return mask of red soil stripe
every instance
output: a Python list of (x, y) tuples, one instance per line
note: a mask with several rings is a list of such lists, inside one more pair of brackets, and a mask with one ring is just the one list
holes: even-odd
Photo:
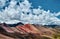
[(30, 30), (32, 31), (31, 26), (28, 24), (23, 25)]
[(28, 32), (24, 31), (25, 30), (20, 27), (22, 26), (16, 26), (16, 27), (18, 30), (24, 32), (22, 33), (26, 33)]

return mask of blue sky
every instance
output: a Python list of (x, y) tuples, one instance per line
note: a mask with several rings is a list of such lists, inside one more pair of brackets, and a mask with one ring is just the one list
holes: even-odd
[(30, 0), (28, 1), (32, 2), (32, 6), (34, 6), (34, 8), (37, 8), (37, 6), (43, 6), (41, 7), (45, 10), (51, 10), (51, 12), (59, 12), (60, 10), (60, 0)]
[[(33, 7), (36, 8), (39, 6), (42, 6), (42, 9), (47, 10), (45, 11), (50, 10), (52, 11), (50, 12), (59, 12), (60, 10), (60, 0), (29, 0), (29, 2), (31, 2)], [(10, 5), (9, 4), (8, 0), (6, 3), (6, 6)], [(19, 0), (17, 0), (19, 1), (21, 1)], [(9, 1), (10, 1), (11, 0), (9, 0)], [(21, 0), (22, 1), (24, 0)], [(0, 8), (1, 8), (1, 7), (0, 6)], [(4, 8), (5, 8), (5, 7), (4, 6)]]

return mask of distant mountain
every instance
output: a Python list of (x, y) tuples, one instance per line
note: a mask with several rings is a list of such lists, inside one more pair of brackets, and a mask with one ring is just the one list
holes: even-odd
[(14, 27), (18, 25), (25, 25), (21, 22), (20, 22), (16, 24), (7, 24), (11, 27)]
[(60, 25), (44, 25), (44, 26), (49, 27), (55, 28), (57, 26), (57, 27), (60, 26)]

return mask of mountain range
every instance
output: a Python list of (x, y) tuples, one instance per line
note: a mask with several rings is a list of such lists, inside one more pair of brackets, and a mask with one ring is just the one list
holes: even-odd
[[(4, 38), (8, 39), (8, 38), (11, 39), (60, 39), (60, 26), (53, 27), (43, 26), (45, 25), (32, 24), (24, 24), (20, 22), (17, 24), (13, 24), (12, 27), (5, 23), (1, 23), (0, 26), (0, 35), (1, 37), (0, 38), (4, 39)], [(15, 25), (17, 26), (14, 26)], [(3, 37), (3, 38), (2, 38), (2, 37)]]

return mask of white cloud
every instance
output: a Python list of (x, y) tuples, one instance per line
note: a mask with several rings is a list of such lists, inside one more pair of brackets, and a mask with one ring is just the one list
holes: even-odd
[(55, 16), (59, 16), (60, 14), (60, 12), (54, 14)]
[(0, 7), (1, 9), (4, 5), (5, 7), (5, 4), (6, 0), (0, 0)]
[[(28, 2), (30, 1), (26, 0), (22, 2), (19, 2), (19, 5), (16, 5), (17, 1), (13, 0), (11, 0), (10, 4), (7, 8), (6, 6), (5, 9), (6, 10), (0, 11), (0, 22), (4, 22), (8, 24), (12, 24), (16, 23), (20, 21), (24, 23), (37, 24), (47, 25), (56, 24), (60, 25), (60, 19), (59, 19), (55, 16), (58, 16), (59, 14), (58, 12), (57, 15), (55, 14), (53, 14), (49, 11), (51, 10), (46, 11), (43, 9), (40, 8), (42, 7), (38, 7), (37, 9), (32, 8), (34, 9), (29, 9), (33, 6), (30, 5), (32, 4)], [(34, 12), (35, 15), (33, 15)]]

